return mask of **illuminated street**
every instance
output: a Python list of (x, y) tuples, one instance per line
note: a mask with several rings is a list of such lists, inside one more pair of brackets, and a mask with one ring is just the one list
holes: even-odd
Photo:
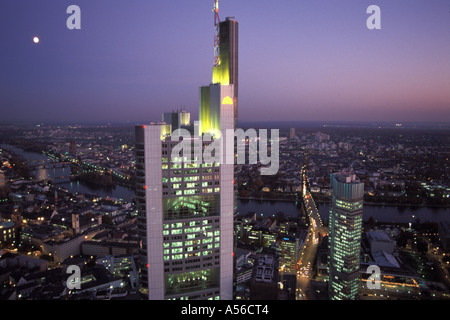
[(310, 299), (310, 281), (313, 274), (313, 267), (317, 256), (317, 252), (319, 245), (319, 234), (324, 235), (328, 233), (327, 228), (323, 226), (318, 210), (310, 193), (306, 188), (306, 173), (302, 172), (304, 184), (303, 199), (305, 212), (307, 212), (310, 224), (305, 242), (301, 251), (297, 274), (297, 294), (296, 298), (300, 300), (305, 300)]

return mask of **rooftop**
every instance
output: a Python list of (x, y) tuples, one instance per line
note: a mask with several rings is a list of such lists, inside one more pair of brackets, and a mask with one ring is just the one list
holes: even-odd
[(15, 223), (13, 222), (4, 222), (0, 223), (0, 229), (7, 229), (11, 228), (15, 226)]
[(374, 254), (372, 254), (376, 264), (380, 267), (391, 267), (400, 268), (400, 265), (395, 257), (392, 255), (383, 251), (379, 251)]
[(392, 242), (391, 238), (385, 233), (384, 232), (374, 231), (368, 231), (370, 232), (366, 232), (367, 236), (370, 241), (371, 241), (390, 242)]
[(272, 282), (274, 280), (275, 270), (275, 261), (273, 257), (269, 255), (258, 255), (256, 259), (255, 266), (255, 279), (258, 281), (268, 282)]
[(360, 180), (353, 171), (342, 171), (336, 174), (335, 175), (336, 180), (342, 183), (360, 183)]

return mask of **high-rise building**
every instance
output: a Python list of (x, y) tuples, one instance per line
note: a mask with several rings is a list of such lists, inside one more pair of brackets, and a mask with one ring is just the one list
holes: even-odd
[(358, 293), (359, 280), (360, 258), (362, 223), (363, 207), (364, 185), (356, 176), (353, 172), (342, 172), (335, 174), (331, 174), (332, 202), (329, 219), (329, 257), (328, 261), (329, 283), (329, 297), (333, 300), (352, 300), (356, 298)]
[(290, 128), (289, 137), (290, 139), (294, 139), (296, 135), (296, 129), (294, 128)]
[[(218, 299), (229, 300), (233, 298), (233, 251), (234, 185), (234, 163), (229, 164), (225, 159), (234, 158), (235, 149), (227, 150), (226, 130), (234, 130), (236, 121), (235, 112), (237, 104), (237, 46), (233, 37), (237, 37), (237, 25), (234, 20), (228, 19), (220, 25), (220, 52), (218, 64), (213, 68), (213, 83), (200, 88), (199, 103), (199, 122), (191, 126), (184, 123), (182, 114), (168, 113), (163, 115), (164, 122), (135, 126), (136, 149), (136, 192), (140, 246), (139, 251), (140, 293), (151, 300), (174, 299)], [(174, 128), (191, 127), (196, 134), (182, 138), (183, 154), (178, 153), (181, 141), (173, 135)], [(210, 157), (206, 161), (203, 155), (207, 153)]]
[(219, 50), (218, 57), (218, 63), (213, 68), (212, 84), (230, 85), (234, 85), (234, 95), (231, 97), (234, 103), (234, 127), (238, 128), (238, 110), (237, 106), (238, 100), (238, 28), (238, 22), (232, 17), (228, 17), (223, 22), (218, 23), (219, 33), (219, 42), (218, 46)]
[(176, 111), (168, 112), (164, 112), (162, 115), (162, 121), (172, 126), (172, 131), (177, 130), (175, 129), (185, 128), (189, 127), (191, 125), (190, 120), (190, 113), (184, 110), (179, 110), (181, 111)]
[[(233, 85), (233, 94), (227, 98), (227, 104), (233, 104), (234, 123), (233, 127), (238, 129), (238, 67), (239, 63), (238, 54), (238, 35), (239, 25), (234, 17), (227, 17), (224, 21), (220, 21), (219, 14), (219, 0), (214, 0), (214, 9), (213, 7), (215, 25), (214, 26), (215, 35), (214, 40), (214, 62), (212, 78), (212, 84), (225, 86), (229, 85)], [(216, 112), (214, 111), (215, 107), (208, 102), (210, 87), (204, 87), (200, 89), (201, 102), (200, 109), (200, 119), (205, 133), (212, 128), (217, 127)], [(238, 211), (237, 203), (238, 191), (238, 180), (237, 171), (235, 171), (234, 183), (234, 206), (233, 211), (236, 215)], [(237, 145), (235, 145), (235, 154), (238, 154)]]
[(300, 244), (300, 240), (298, 235), (281, 235), (277, 240), (277, 252), (280, 259), (280, 266), (285, 274), (295, 274), (297, 270), (296, 268), (299, 260)]
[(70, 141), (69, 148), (69, 155), (74, 156), (76, 156), (76, 145), (75, 141)]
[[(233, 289), (233, 217), (234, 194), (233, 189), (234, 165), (221, 162), (205, 163), (200, 160), (193, 147), (191, 154), (183, 153), (183, 161), (171, 154), (180, 141), (172, 141), (170, 125), (162, 123), (154, 123), (143, 126), (136, 126), (136, 189), (140, 243), (140, 262), (141, 280), (140, 291), (150, 299), (232, 299)], [(233, 129), (233, 105), (220, 103), (225, 100), (232, 86), (212, 86), (211, 101), (218, 104), (221, 130)], [(219, 139), (225, 140), (225, 135), (203, 142), (200, 136), (190, 137), (189, 145), (201, 146), (202, 154), (207, 147)], [(225, 160), (227, 150), (223, 148), (222, 155)]]

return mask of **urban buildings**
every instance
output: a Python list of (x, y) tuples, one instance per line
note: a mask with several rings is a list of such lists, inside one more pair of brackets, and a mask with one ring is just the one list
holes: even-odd
[(250, 283), (250, 289), (251, 287), (250, 296), (251, 300), (278, 300), (278, 262), (275, 255), (266, 253), (260, 253), (256, 255), (254, 268), (253, 269), (253, 274)]
[[(148, 298), (181, 299), (226, 298), (230, 296), (230, 265), (236, 261), (234, 272), (235, 299), (290, 299), (312, 299), (328, 297), (327, 283), (328, 227), (329, 200), (332, 193), (329, 173), (351, 166), (365, 186), (363, 228), (359, 277), (360, 299), (433, 299), (448, 296), (449, 234), (448, 224), (442, 224), (439, 235), (437, 222), (450, 217), (440, 208), (415, 207), (428, 205), (449, 207), (448, 168), (448, 133), (402, 128), (365, 127), (317, 123), (310, 127), (296, 122), (282, 124), (272, 117), (270, 126), (284, 126), (284, 134), (281, 140), (281, 169), (277, 175), (263, 176), (261, 162), (253, 165), (240, 164), (232, 184), (230, 167), (222, 166), (221, 160), (206, 162), (203, 156), (221, 140), (223, 130), (237, 124), (237, 24), (232, 17), (217, 23), (216, 59), (211, 84), (200, 88), (201, 123), (191, 124), (190, 114), (182, 110), (164, 113), (162, 123), (148, 124), (137, 129), (142, 139), (137, 151), (139, 226), (141, 237), (137, 238), (137, 213), (135, 209), (135, 130), (131, 110), (137, 100), (107, 98), (115, 103), (99, 119), (98, 125), (89, 126), (34, 123), (0, 127), (0, 138), (8, 151), (0, 152), (0, 297), (23, 299), (97, 299), (138, 298), (139, 280), (135, 258), (140, 249), (142, 276), (141, 290)], [(146, 78), (133, 79), (136, 69), (131, 69), (123, 82), (117, 62), (130, 61), (141, 70), (151, 70), (156, 80), (151, 86), (161, 83), (172, 89), (161, 76), (164, 72), (138, 67), (147, 59), (133, 59), (137, 51), (147, 55), (141, 41), (137, 41), (138, 50), (129, 42), (121, 47), (120, 56), (131, 53), (130, 59), (108, 60), (114, 62), (108, 73), (121, 88), (134, 95), (136, 82), (150, 80)], [(347, 247), (357, 247), (357, 243), (342, 237), (353, 227), (347, 226), (349, 213), (342, 209), (352, 206), (339, 198), (335, 202), (334, 235), (343, 241), (334, 241), (336, 269)], [(252, 221), (236, 223), (236, 250), (231, 249), (230, 230), (231, 184), (241, 191), (239, 215), (251, 211)], [(66, 268), (74, 265), (83, 267), (83, 287), (81, 292), (67, 291)], [(198, 147), (199, 152), (176, 153), (180, 143), (173, 133), (176, 128), (198, 133), (182, 141), (185, 146)], [(365, 270), (374, 265), (380, 266), (382, 286), (378, 289), (369, 288), (369, 273)], [(103, 123), (122, 102), (126, 103), (126, 114), (120, 116), (127, 124)], [(96, 106), (85, 103), (88, 120), (94, 120)], [(348, 275), (335, 273), (335, 287), (343, 283)], [(154, 63), (160, 65), (165, 59), (163, 47)], [(283, 108), (285, 97), (277, 100), (273, 107)], [(276, 24), (267, 24), (267, 19), (260, 19), (261, 24), (271, 30)], [(249, 137), (243, 145), (251, 146), (258, 138)], [(176, 92), (181, 92), (184, 81), (178, 81)], [(168, 38), (155, 32), (153, 40)], [(83, 111), (67, 105), (64, 110)], [(99, 82), (101, 89), (112, 81)], [(289, 120), (301, 120), (288, 113)], [(266, 71), (265, 78), (276, 79)], [(164, 310), (177, 310), (174, 304)], [(303, 232), (292, 231), (298, 225)], [(152, 22), (163, 30), (165, 25)], [(309, 176), (299, 174), (299, 167)], [(153, 105), (159, 104), (152, 94)], [(258, 120), (251, 113), (249, 120)]]
[[(237, 24), (234, 19), (228, 18), (223, 22), (215, 26), (219, 28), (218, 46), (220, 53), (213, 69), (213, 80), (211, 84), (200, 88), (199, 101), (199, 122), (192, 126), (183, 120), (190, 119), (184, 114), (163, 114), (163, 123), (152, 123), (135, 127), (136, 141), (136, 189), (140, 243), (140, 293), (151, 300), (175, 299), (220, 299), (229, 300), (233, 298), (233, 237), (234, 189), (234, 165), (221, 160), (226, 159), (229, 151), (234, 155), (234, 151), (221, 147), (226, 145), (225, 130), (234, 130), (236, 121), (237, 95)], [(173, 131), (181, 126), (193, 127), (196, 134), (185, 137), (180, 141)], [(203, 156), (206, 152), (209, 156), (207, 161)]]
[(277, 252), (280, 257), (280, 266), (283, 271), (287, 274), (295, 274), (297, 270), (296, 268), (298, 263), (302, 243), (301, 238), (297, 235), (285, 235), (279, 237), (277, 241)]
[(360, 256), (362, 225), (364, 185), (359, 180), (353, 172), (342, 172), (331, 175), (332, 203), (330, 211), (329, 222), (329, 293), (330, 299), (337, 300), (351, 300), (357, 298), (359, 283)]

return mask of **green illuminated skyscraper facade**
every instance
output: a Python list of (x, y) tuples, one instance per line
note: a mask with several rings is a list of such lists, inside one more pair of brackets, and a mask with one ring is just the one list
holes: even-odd
[[(152, 300), (180, 300), (233, 299), (233, 246), (234, 166), (219, 161), (207, 162), (202, 158), (206, 148), (215, 143), (216, 139), (226, 139), (225, 135), (205, 141), (199, 135), (173, 139), (172, 126), (165, 123), (151, 123), (135, 127), (136, 149), (136, 200), (138, 212), (138, 229), (140, 241), (139, 253), (140, 293), (144, 298)], [(233, 129), (233, 105), (219, 103), (232, 94), (232, 86), (218, 86), (210, 98), (218, 104), (219, 127), (223, 130)], [(192, 147), (181, 154), (174, 151), (181, 141)], [(225, 160), (227, 153), (226, 147), (222, 152)]]
[(212, 84), (229, 85), (234, 85), (234, 96), (232, 97), (234, 104), (234, 127), (237, 129), (238, 125), (237, 121), (238, 115), (237, 103), (238, 99), (238, 28), (238, 23), (233, 17), (227, 17), (226, 20), (219, 23), (219, 61), (218, 65), (213, 67)]
[(352, 300), (356, 298), (358, 293), (359, 281), (360, 257), (362, 225), (364, 186), (353, 172), (342, 172), (337, 174), (332, 174), (330, 178), (332, 190), (332, 205), (330, 210), (329, 223), (329, 297), (333, 300)]

